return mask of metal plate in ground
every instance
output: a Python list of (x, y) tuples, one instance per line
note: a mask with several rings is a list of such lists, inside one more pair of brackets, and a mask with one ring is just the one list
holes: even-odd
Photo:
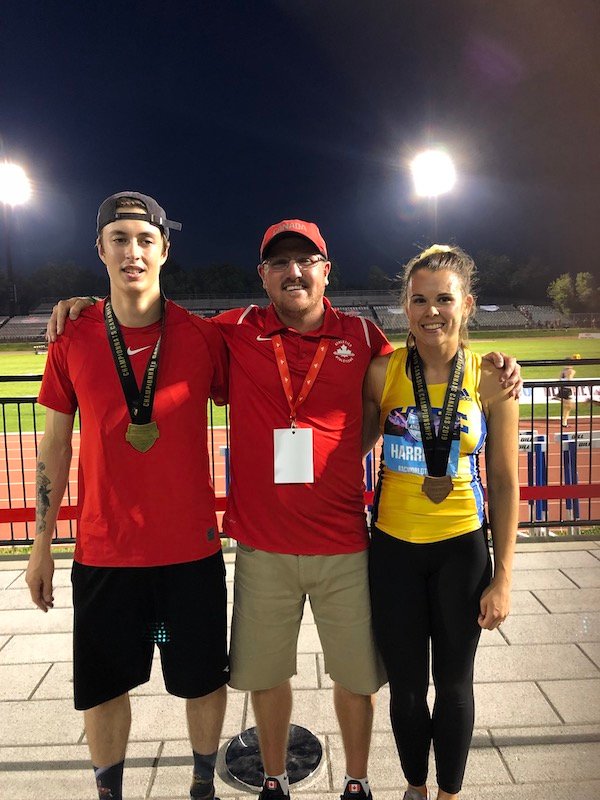
[[(251, 727), (230, 740), (225, 750), (225, 766), (229, 776), (249, 789), (258, 789), (262, 787), (264, 775), (256, 727)], [(297, 725), (290, 725), (287, 764), (287, 770), (290, 784), (296, 784), (315, 774), (321, 763), (323, 755), (323, 748), (318, 738), (307, 729)]]

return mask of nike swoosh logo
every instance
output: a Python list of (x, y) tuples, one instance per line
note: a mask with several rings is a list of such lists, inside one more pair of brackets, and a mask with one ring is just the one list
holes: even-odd
[(148, 346), (147, 346), (135, 349), (131, 349), (129, 346), (127, 349), (127, 353), (130, 357), (138, 353), (150, 348), (151, 346), (152, 345)]
[(271, 337), (265, 337), (257, 336), (256, 339), (258, 341), (271, 341)]

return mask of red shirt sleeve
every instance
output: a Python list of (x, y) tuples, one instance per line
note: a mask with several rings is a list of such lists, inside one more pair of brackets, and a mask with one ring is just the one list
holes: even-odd
[(74, 414), (77, 409), (77, 400), (68, 369), (67, 357), (71, 340), (68, 328), (56, 342), (49, 344), (47, 361), (38, 398), (38, 403), (44, 406), (66, 414)]

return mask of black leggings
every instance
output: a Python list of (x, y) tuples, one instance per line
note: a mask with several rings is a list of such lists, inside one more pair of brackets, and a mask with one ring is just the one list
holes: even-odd
[[(458, 793), (461, 788), (474, 723), (473, 664), (481, 630), (477, 621), (481, 594), (491, 580), (491, 562), (486, 540), (482, 530), (435, 543), (415, 544), (401, 541), (374, 528), (370, 553), (370, 586), (375, 636), (388, 673), (391, 694), (390, 709), (391, 722), (404, 774), (409, 784), (419, 786), (426, 783), (430, 745), (433, 739), (438, 787), (449, 793)], [(435, 702), (431, 716), (427, 703), (430, 640), (432, 651), (432, 671), (435, 688)]]

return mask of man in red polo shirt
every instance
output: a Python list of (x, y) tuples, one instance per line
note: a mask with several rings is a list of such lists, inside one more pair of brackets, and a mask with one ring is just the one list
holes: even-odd
[(289, 219), (267, 229), (260, 250), (259, 274), (272, 304), (265, 308), (253, 307), (226, 312), (215, 318), (230, 351), (231, 488), (223, 524), (224, 532), (238, 541), (230, 659), (232, 687), (251, 691), (265, 773), (261, 800), (275, 800), (289, 796), (286, 770), (287, 735), (292, 709), (291, 677), (296, 673), (297, 640), (305, 600), (308, 595), (324, 652), (326, 670), (334, 681), (334, 701), (346, 752), (345, 798), (368, 799), (367, 765), (373, 713), (373, 695), (386, 680), (373, 644), (367, 570), (368, 535), (365, 520), (361, 450), (363, 377), (372, 358), (393, 350), (373, 321), (337, 312), (323, 296), (331, 267), (326, 245), (315, 223)]

